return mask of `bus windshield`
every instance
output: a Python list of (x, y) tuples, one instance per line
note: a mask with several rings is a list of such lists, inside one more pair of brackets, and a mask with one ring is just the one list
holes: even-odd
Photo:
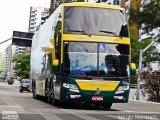
[(129, 45), (119, 44), (96, 43), (78, 42), (65, 42), (64, 45), (64, 73), (69, 75), (80, 76), (88, 76), (105, 77), (109, 77), (113, 76), (118, 77), (125, 77), (129, 75)]
[(100, 35), (115, 36), (128, 37), (128, 30), (127, 23), (126, 19), (125, 12), (121, 10), (108, 9), (102, 8), (95, 8), (85, 7), (81, 7), (65, 6), (64, 11), (64, 34), (81, 34), (96, 35)]

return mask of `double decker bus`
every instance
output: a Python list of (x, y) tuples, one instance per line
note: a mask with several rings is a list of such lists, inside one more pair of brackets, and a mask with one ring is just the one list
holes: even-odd
[(46, 98), (47, 102), (51, 103), (55, 105), (60, 101), (65, 101), (80, 102), (89, 103), (101, 106), (106, 109), (110, 109), (113, 103), (126, 103), (128, 102), (130, 86), (130, 79), (131, 73), (135, 70), (135, 66), (131, 64), (130, 41), (126, 17), (124, 9), (117, 6), (113, 6), (104, 4), (94, 3), (79, 3), (65, 3), (60, 5), (54, 12), (38, 30), (33, 37), (31, 51), (31, 65), (30, 78), (32, 81), (32, 87), (33, 97), (37, 99), (41, 96)]

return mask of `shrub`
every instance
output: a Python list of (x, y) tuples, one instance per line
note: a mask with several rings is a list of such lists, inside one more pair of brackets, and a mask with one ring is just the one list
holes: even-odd
[(138, 76), (136, 75), (137, 76), (132, 76), (130, 82), (132, 84), (137, 84), (137, 82)]
[(151, 73), (153, 74), (148, 74), (147, 81), (147, 83), (146, 90), (149, 95), (148, 96), (148, 100), (151, 101), (156, 102), (160, 102), (160, 74), (155, 74)]
[(12, 77), (8, 77), (10, 78), (7, 78), (7, 81), (9, 85), (11, 85), (15, 82), (14, 81)]

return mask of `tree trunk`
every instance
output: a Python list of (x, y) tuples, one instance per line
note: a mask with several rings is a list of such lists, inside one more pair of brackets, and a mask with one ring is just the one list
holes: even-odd
[(138, 21), (138, 15), (140, 8), (141, 4), (141, 0), (131, 0), (130, 3), (130, 8), (132, 11), (134, 15), (136, 20), (132, 21), (134, 20), (130, 20), (129, 23), (130, 28), (133, 30), (133, 34), (138, 38), (139, 38), (139, 32), (140, 26), (138, 22), (134, 22), (137, 21)]
[(125, 4), (126, 0), (121, 0), (121, 7), (125, 9)]

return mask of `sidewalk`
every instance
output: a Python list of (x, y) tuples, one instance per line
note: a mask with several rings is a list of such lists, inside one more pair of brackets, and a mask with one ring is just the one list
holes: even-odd
[(19, 86), (20, 84), (21, 83), (17, 80), (14, 80), (14, 83), (12, 85), (8, 85), (8, 83), (6, 82), (0, 82), (0, 86)]
[(147, 95), (148, 97), (147, 93), (144, 93), (143, 95), (142, 89), (140, 89), (140, 93), (139, 100), (136, 100), (136, 90), (138, 89), (132, 88), (130, 90), (129, 101), (140, 102), (152, 104), (156, 104), (160, 105), (160, 103), (156, 102), (152, 102), (147, 100)]
[[(136, 100), (136, 90), (138, 89), (134, 88), (131, 88), (130, 91), (129, 99), (132, 100)], [(148, 96), (146, 92), (145, 94), (141, 88), (140, 91), (139, 100), (143, 101), (147, 101), (147, 96)]]

